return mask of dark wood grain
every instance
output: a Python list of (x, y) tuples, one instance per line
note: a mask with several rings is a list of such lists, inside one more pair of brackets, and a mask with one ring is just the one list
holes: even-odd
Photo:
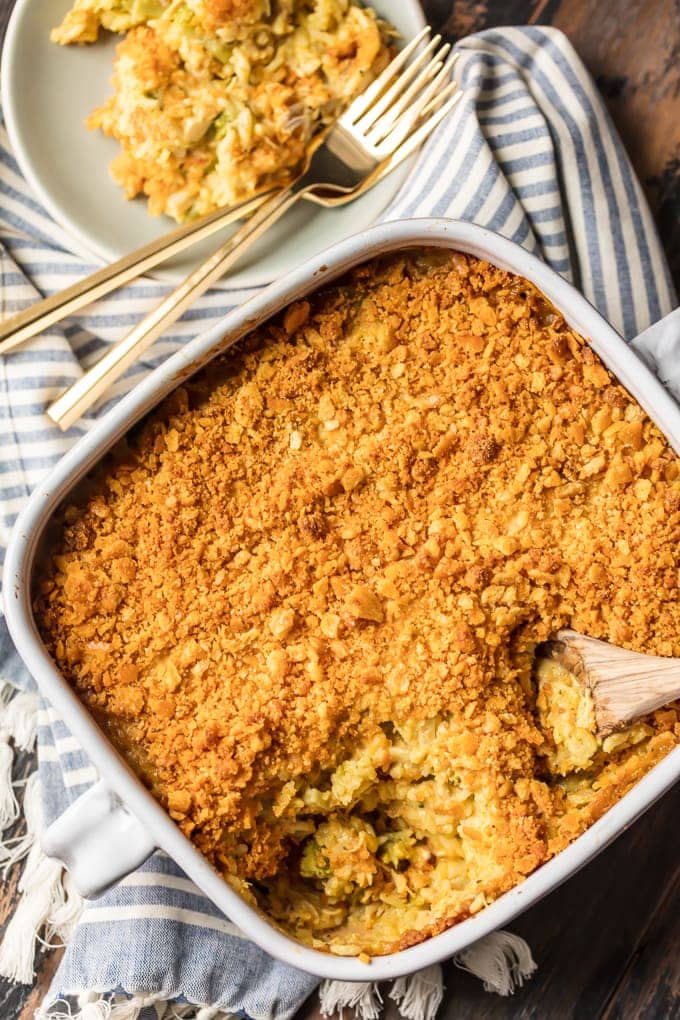
[[(680, 969), (677, 962), (680, 954), (680, 864), (675, 868), (675, 874), (668, 883), (648, 926), (640, 935), (636, 949), (613, 993), (604, 1015), (604, 1020), (626, 1020), (630, 1017), (638, 1017), (642, 1020), (653, 1020), (657, 1018), (678, 1016), (680, 1012)], [(677, 831), (670, 836), (675, 842)]]
[(670, 262), (676, 287), (680, 292), (680, 3), (676, 0), (629, 0), (607, 3), (600, 0), (564, 0), (552, 7), (551, 23), (565, 31), (596, 80), (645, 190)]
[[(447, 1020), (680, 1020), (680, 864), (677, 851), (680, 788), (676, 788), (579, 874), (516, 921), (511, 928), (528, 939), (540, 968), (535, 978), (508, 1000), (484, 993), (478, 981), (449, 965), (446, 971), (447, 996), (440, 1017)], [(566, 32), (596, 80), (645, 189), (678, 287), (680, 278), (680, 0), (475, 0), (424, 0), (430, 22), (453, 38), (491, 26), (529, 22), (554, 25)], [(47, 987), (56, 963), (56, 953), (39, 955), (35, 985), (16, 987), (0, 980), (0, 1020), (30, 1020)], [(0, 931), (16, 901), (16, 873), (9, 875), (0, 895)], [(313, 997), (301, 1012), (297, 1020), (320, 1020)], [(0, 34), (3, 30), (14, 0), (0, 0)], [(396, 1010), (388, 1005), (385, 1020), (396, 1020)], [(23, 774), (31, 767), (27, 756), (18, 765)]]

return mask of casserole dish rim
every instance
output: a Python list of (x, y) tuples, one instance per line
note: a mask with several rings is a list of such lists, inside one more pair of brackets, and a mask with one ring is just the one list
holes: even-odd
[(466, 252), (532, 281), (564, 315), (665, 434), (674, 450), (680, 454), (680, 407), (641, 360), (583, 296), (534, 255), (488, 229), (456, 220), (396, 220), (370, 228), (331, 247), (246, 301), (209, 330), (194, 339), (154, 371), (75, 444), (34, 491), (15, 524), (5, 564), (4, 602), (9, 631), (21, 656), (38, 685), (94, 763), (106, 785), (141, 824), (158, 847), (168, 853), (219, 909), (259, 946), (282, 961), (323, 978), (357, 981), (389, 979), (405, 975), (449, 957), (512, 919), (581, 868), (638, 817), (680, 777), (680, 747), (674, 749), (604, 815), (566, 848), (477, 914), (412, 947), (364, 962), (355, 957), (341, 957), (304, 946), (285, 934), (233, 890), (183, 834), (110, 744), (60, 672), (40, 639), (31, 608), (31, 576), (38, 545), (54, 509), (115, 442), (166, 395), (228, 347), (284, 307), (365, 261), (395, 251), (430, 246)]

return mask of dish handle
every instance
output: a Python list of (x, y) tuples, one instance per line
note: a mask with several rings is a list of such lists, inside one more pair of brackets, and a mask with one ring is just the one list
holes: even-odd
[(86, 899), (97, 898), (147, 860), (158, 847), (145, 828), (103, 781), (99, 781), (76, 800), (43, 833), (41, 843), (45, 854), (62, 862), (69, 872), (79, 893)]
[(664, 317), (646, 329), (631, 341), (631, 346), (678, 402), (680, 400), (680, 364), (678, 360), (680, 353), (680, 308), (676, 308)]

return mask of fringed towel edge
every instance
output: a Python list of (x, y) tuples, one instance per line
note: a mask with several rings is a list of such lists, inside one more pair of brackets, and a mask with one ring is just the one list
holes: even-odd
[[(38, 698), (34, 693), (20, 692), (8, 682), (0, 681), (0, 834), (4, 834), (19, 818), (20, 808), (17, 793), (25, 780), (13, 780), (14, 748), (32, 752), (36, 742)], [(16, 861), (27, 855), (29, 847), (21, 844), (21, 836), (8, 841), (0, 835), (0, 865), (5, 873)]]
[[(510, 995), (530, 978), (536, 968), (529, 946), (521, 937), (506, 931), (497, 931), (484, 937), (454, 956), (455, 965), (484, 981), (484, 990), (504, 996)], [(406, 1020), (434, 1020), (443, 1000), (444, 986), (442, 967), (436, 964), (394, 982), (387, 995), (397, 1004), (401, 1016)], [(324, 1016), (338, 1015), (342, 1019), (344, 1009), (353, 1009), (357, 1020), (376, 1020), (382, 1014), (382, 998), (378, 986), (369, 982), (355, 983), (336, 981), (324, 981), (319, 992), (321, 1012)]]
[[(444, 991), (443, 975), (441, 966), (433, 965), (411, 975), (395, 980), (387, 995), (397, 1004), (400, 1015), (406, 1020), (434, 1020), (443, 999)], [(378, 1020), (383, 1010), (382, 994), (378, 985), (370, 982), (358, 983), (326, 980), (319, 988), (320, 1011), (324, 1017), (338, 1016), (342, 1020), (345, 1009), (353, 1010), (356, 1020)]]
[[(35, 693), (17, 692), (11, 684), (5, 682), (0, 689), (0, 844), (0, 865), (4, 877), (14, 865), (25, 859), (23, 871), (18, 883), (19, 902), (6, 928), (0, 948), (0, 975), (17, 983), (30, 984), (34, 977), (35, 957), (38, 943), (49, 944), (56, 935), (61, 943), (67, 939), (82, 910), (82, 901), (59, 862), (46, 858), (37, 840), (43, 824), (40, 780), (36, 769), (24, 780), (13, 779), (14, 747), (28, 752), (34, 749), (37, 730), (38, 697)], [(25, 834), (8, 838), (4, 834), (17, 820), (21, 812), (25, 820)], [(17, 795), (22, 786), (24, 791), (20, 805)]]
[(165, 994), (140, 996), (131, 996), (101, 992), (87, 992), (77, 996), (75, 1011), (67, 1001), (62, 999), (55, 1002), (49, 1007), (42, 1006), (35, 1012), (35, 1020), (138, 1020), (143, 1010), (151, 1006), (154, 1007), (157, 1020), (236, 1020), (234, 1013), (222, 1011), (215, 1007), (173, 1003)]
[(485, 990), (503, 996), (510, 996), (531, 977), (537, 968), (529, 947), (525, 940), (519, 936), (507, 931), (497, 931), (490, 934), (462, 950), (453, 957), (455, 965), (481, 979)]
[(356, 1020), (378, 1020), (382, 1011), (382, 996), (378, 985), (371, 982), (351, 982), (326, 980), (322, 982), (319, 991), (320, 1010), (323, 1016), (330, 1017), (337, 1014), (342, 1018), (344, 1009), (349, 1008), (355, 1011)]
[[(26, 834), (22, 837), (21, 856), (26, 852), (26, 861), (18, 886), (20, 897), (17, 907), (7, 926), (0, 948), (0, 975), (16, 983), (29, 984), (34, 980), (36, 951), (39, 942), (49, 945), (56, 935), (61, 946), (67, 940), (81, 913), (83, 901), (64, 872), (60, 862), (47, 858), (42, 851), (38, 838), (42, 825), (42, 805), (39, 778), (36, 772), (31, 775), (26, 783), (22, 805), (26, 820)], [(15, 845), (11, 851), (15, 860), (20, 858)]]
[(444, 994), (444, 985), (442, 967), (436, 964), (425, 968), (409, 977), (397, 979), (394, 983), (389, 993), (389, 997), (397, 1004), (399, 1011), (404, 1020), (433, 1020), (437, 1013), (442, 1002)]

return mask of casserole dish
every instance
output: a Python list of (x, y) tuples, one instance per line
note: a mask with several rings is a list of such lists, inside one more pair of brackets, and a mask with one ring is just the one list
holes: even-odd
[(674, 782), (680, 769), (680, 754), (675, 750), (573, 844), (479, 914), (412, 948), (374, 959), (370, 966), (360, 959), (338, 958), (304, 947), (279, 931), (226, 885), (117, 757), (57, 669), (39, 639), (30, 606), (30, 572), (52, 510), (127, 429), (166, 394), (220, 352), (278, 310), (362, 262), (384, 253), (412, 247), (439, 247), (467, 252), (532, 281), (561, 312), (576, 331), (590, 339), (594, 350), (663, 431), (676, 452), (680, 447), (680, 412), (673, 401), (633, 353), (582, 297), (550, 270), (520, 248), (482, 228), (452, 221), (402, 221), (384, 225), (333, 247), (226, 317), (221, 326), (201, 336), (150, 377), (67, 455), (44, 486), (36, 492), (18, 522), (8, 556), (6, 594), (8, 623), (19, 650), (40, 686), (105, 778), (74, 805), (44, 834), (45, 851), (65, 861), (84, 893), (94, 894), (139, 864), (157, 845), (169, 853), (214, 903), (263, 948), (286, 962), (321, 976), (348, 980), (381, 979), (406, 974), (452, 954), (507, 921), (582, 866)]

